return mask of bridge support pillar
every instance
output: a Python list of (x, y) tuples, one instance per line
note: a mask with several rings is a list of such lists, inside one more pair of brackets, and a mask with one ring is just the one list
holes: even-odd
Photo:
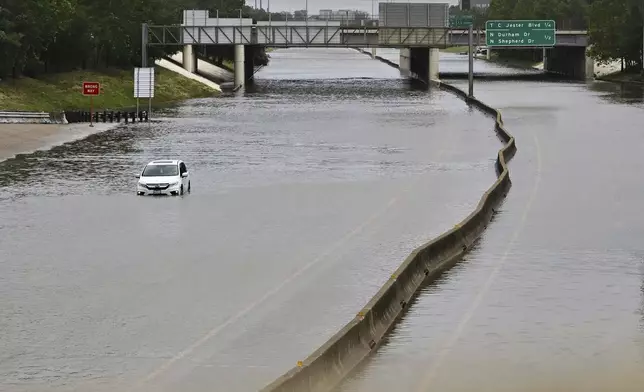
[(377, 49), (376, 47), (372, 47), (371, 49), (371, 53), (372, 57), (373, 58), (375, 59), (377, 55)]
[(241, 44), (236, 44), (234, 47), (234, 80), (235, 88), (243, 87), (245, 79), (245, 46)]
[(407, 48), (401, 48), (399, 52), (399, 63), (401, 74), (404, 76), (409, 76), (411, 75), (410, 70), (411, 72), (411, 49)]
[(548, 50), (546, 58), (544, 62), (544, 72), (558, 74), (570, 79), (579, 80), (586, 80), (594, 77), (594, 60), (588, 56), (586, 48), (580, 47), (556, 47)]
[[(406, 66), (408, 63), (408, 73), (404, 75), (415, 78), (429, 85), (430, 81), (434, 81), (439, 80), (439, 58), (440, 54), (439, 49), (435, 48), (419, 47), (415, 47), (410, 49), (406, 49), (405, 55), (401, 49), (401, 72), (403, 68), (403, 64), (404, 60)], [(406, 57), (406, 53), (409, 53), (408, 61)]]
[(429, 60), (428, 74), (427, 76), (429, 81), (439, 81), (439, 66), (440, 52), (438, 48), (429, 48), (429, 55), (428, 62)]
[(256, 50), (255, 51), (255, 46), (245, 45), (244, 48), (244, 78), (246, 84), (252, 84), (254, 81), (254, 77), (255, 67), (254, 63)]
[(595, 66), (594, 68), (595, 63), (594, 59), (589, 56), (589, 50), (587, 49), (585, 53), (585, 66), (584, 75), (585, 79), (590, 79), (594, 78), (595, 70)]
[(185, 45), (183, 48), (183, 68), (187, 71), (192, 73), (196, 73), (197, 69), (197, 58), (196, 53), (194, 50), (193, 45)]

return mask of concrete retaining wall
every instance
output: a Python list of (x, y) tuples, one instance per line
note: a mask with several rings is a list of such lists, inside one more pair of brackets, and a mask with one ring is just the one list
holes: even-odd
[(483, 195), (475, 210), (452, 229), (413, 251), (391, 277), (358, 314), (349, 323), (306, 359), (297, 363), (295, 367), (264, 388), (261, 392), (316, 392), (329, 391), (341, 381), (355, 366), (374, 350), (405, 309), (420, 287), (436, 278), (440, 272), (453, 266), (476, 242), (491, 220), (498, 206), (503, 200), (511, 186), (507, 163), (516, 152), (515, 140), (504, 128), (500, 112), (476, 99), (468, 99), (465, 92), (453, 86), (437, 82), (432, 82), (442, 89), (452, 92), (463, 98), (466, 102), (495, 118), (495, 131), (500, 139), (505, 143), (498, 153), (496, 162), (497, 180)]

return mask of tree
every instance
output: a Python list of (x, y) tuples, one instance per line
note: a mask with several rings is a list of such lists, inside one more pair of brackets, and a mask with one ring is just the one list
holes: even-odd
[(488, 15), (490, 19), (550, 19), (555, 20), (558, 27), (569, 29), (585, 29), (587, 26), (587, 16), (588, 12), (587, 7), (591, 0), (491, 0)]
[[(201, 9), (218, 10), (221, 17), (238, 16), (240, 8), (247, 17), (250, 8), (244, 5), (244, 0), (2, 0), (0, 7), (0, 54), (0, 78), (23, 75), (34, 76), (41, 73), (65, 71), (77, 68), (130, 67), (140, 65), (141, 49), (141, 24), (145, 22), (156, 24), (179, 24), (182, 9)], [(150, 57), (158, 58), (178, 48), (149, 48)]]
[(642, 46), (642, 5), (634, 0), (596, 0), (589, 8), (589, 34), (592, 46), (591, 55), (599, 61), (605, 62), (624, 59), (627, 68), (642, 68), (642, 60), (641, 56)]

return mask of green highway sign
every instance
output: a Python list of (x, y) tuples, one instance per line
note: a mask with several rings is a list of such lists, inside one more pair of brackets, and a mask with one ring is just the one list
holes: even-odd
[(473, 24), (473, 16), (471, 15), (458, 15), (454, 16), (450, 16), (449, 19), (449, 27), (454, 28), (464, 27), (468, 27)]
[(556, 45), (556, 32), (555, 21), (551, 20), (490, 20), (486, 22), (486, 46), (491, 47), (549, 47)]

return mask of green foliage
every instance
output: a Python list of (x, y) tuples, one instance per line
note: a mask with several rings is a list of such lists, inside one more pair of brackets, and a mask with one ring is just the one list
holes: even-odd
[(600, 61), (605, 62), (623, 59), (627, 69), (642, 69), (642, 53), (644, 6), (640, 1), (634, 0), (595, 0), (590, 7), (589, 17), (590, 23), (589, 33), (592, 45), (591, 55)]
[(606, 62), (623, 59), (628, 68), (642, 69), (642, 48), (643, 36), (644, 0), (492, 0), (487, 14), (489, 19), (554, 19), (558, 29), (567, 30), (588, 30), (591, 44), (591, 55), (601, 62)]
[[(244, 5), (244, 0), (2, 0), (0, 9), (0, 78), (37, 75), (45, 73), (70, 71), (77, 69), (92, 69), (104, 67), (118, 67), (127, 68), (140, 65), (141, 49), (141, 24), (145, 22), (153, 24), (177, 24), (181, 22), (181, 10), (186, 9), (218, 9), (221, 17), (238, 16), (240, 8), (244, 10), (244, 16), (248, 16), (249, 8)], [(150, 48), (149, 53), (151, 58), (159, 58), (167, 52), (178, 50), (174, 48)]]
[(558, 29), (571, 30), (588, 30), (591, 43), (591, 55), (601, 62), (606, 62), (623, 59), (628, 68), (642, 69), (642, 48), (643, 36), (644, 0), (492, 0), (487, 14), (490, 19), (554, 19)]
[(488, 10), (488, 19), (546, 19), (555, 20), (558, 29), (575, 30), (585, 30), (587, 26), (588, 5), (593, 0), (491, 0), (490, 6)]

